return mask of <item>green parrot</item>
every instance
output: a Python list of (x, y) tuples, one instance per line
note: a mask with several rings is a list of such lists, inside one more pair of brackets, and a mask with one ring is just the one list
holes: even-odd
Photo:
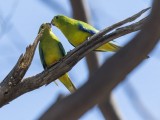
[[(79, 45), (85, 41), (89, 37), (97, 33), (98, 32), (100, 31), (96, 29), (92, 26), (84, 22), (70, 18), (66, 16), (62, 15), (58, 15), (54, 17), (51, 22), (54, 26), (58, 27), (68, 40), (70, 43), (71, 44), (75, 47)], [(115, 52), (119, 50), (121, 47), (112, 43), (113, 42), (109, 42), (105, 44), (96, 49), (95, 51), (103, 51), (101, 52), (111, 51)]]
[[(39, 53), (41, 61), (42, 64), (44, 69), (46, 69), (58, 61), (64, 56), (65, 56), (65, 51), (60, 41), (59, 40), (54, 34), (51, 29), (51, 24), (49, 23), (46, 23), (42, 24), (39, 30), (39, 33), (42, 29), (43, 30), (42, 37), (41, 35), (39, 46)], [(65, 86), (70, 92), (74, 92), (76, 89), (72, 82), (67, 73), (66, 73), (63, 75), (59, 78), (58, 78)]]

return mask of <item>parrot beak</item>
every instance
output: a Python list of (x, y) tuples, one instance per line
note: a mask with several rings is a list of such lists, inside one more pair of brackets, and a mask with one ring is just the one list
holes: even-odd
[(52, 19), (51, 23), (54, 27), (55, 25), (53, 21)]
[(47, 23), (47, 25), (51, 28), (52, 23), (51, 25), (51, 23)]

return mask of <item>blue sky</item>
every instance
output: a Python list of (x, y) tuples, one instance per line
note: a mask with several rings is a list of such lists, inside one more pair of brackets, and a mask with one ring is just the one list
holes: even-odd
[[(45, 0), (29, 0), (25, 1), (15, 0), (5, 0), (5, 2), (1, 0), (0, 9), (0, 63), (1, 69), (4, 69), (0, 73), (0, 80), (2, 80), (13, 67), (21, 53), (24, 53), (26, 46), (33, 42), (37, 34), (38, 30), (40, 26), (43, 22), (50, 22), (53, 17), (58, 14), (64, 14), (71, 17), (72, 15), (71, 8), (68, 0), (63, 0), (59, 1), (53, 0), (53, 4), (46, 4)], [(159, 115), (160, 107), (160, 90), (159, 83), (160, 55), (159, 56), (160, 45), (157, 45), (155, 49), (149, 54), (150, 58), (146, 60), (131, 73), (127, 76), (126, 80), (113, 90), (112, 98), (120, 115), (123, 120), (145, 120), (137, 111), (133, 103), (135, 102), (133, 95), (130, 91), (127, 91), (127, 85), (130, 84), (132, 85), (140, 100), (148, 111), (153, 115), (155, 119), (160, 119), (160, 113)], [(34, 120), (50, 106), (57, 98), (58, 94), (62, 93), (69, 96), (69, 93), (62, 84), (58, 81), (59, 87), (52, 83), (47, 86), (44, 86), (38, 89), (31, 92), (27, 93), (16, 99), (9, 104), (0, 109), (0, 119), (7, 120)], [(151, 5), (149, 0), (123, 0), (119, 1), (115, 0), (95, 0), (97, 1), (87, 0), (90, 12), (91, 23), (98, 29), (102, 29), (128, 17)], [(86, 82), (88, 75), (86, 64), (83, 58), (69, 73), (73, 81), (77, 87), (81, 86)], [(32, 64), (27, 73), (25, 77), (28, 77), (37, 74), (43, 70), (42, 66), (40, 62), (38, 50), (36, 51)], [(96, 106), (95, 107), (82, 116), (79, 120), (105, 120)], [(73, 48), (62, 34), (57, 28), (53, 27), (53, 32), (58, 36), (67, 52)], [(116, 40), (117, 44), (124, 45), (131, 38), (135, 35), (135, 33), (121, 37)], [(114, 53), (98, 53), (101, 65), (109, 57)], [(79, 74), (81, 70), (81, 75)]]

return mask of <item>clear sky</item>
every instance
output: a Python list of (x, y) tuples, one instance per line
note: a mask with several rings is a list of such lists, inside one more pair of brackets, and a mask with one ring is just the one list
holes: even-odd
[[(7, 74), (12, 69), (21, 53), (24, 53), (26, 46), (32, 43), (36, 36), (40, 26), (44, 22), (50, 22), (53, 17), (58, 14), (63, 14), (72, 17), (72, 14), (70, 5), (69, 0), (62, 0), (60, 1), (54, 0), (50, 3), (51, 0), (5, 0), (5, 2), (1, 0), (0, 9), (0, 65), (1, 67), (0, 78), (2, 81)], [(139, 109), (136, 109), (137, 100), (134, 93), (139, 97), (138, 102), (140, 101), (147, 111), (153, 116), (155, 120), (160, 120), (160, 113), (159, 115), (160, 108), (160, 89), (159, 85), (160, 83), (159, 79), (160, 61), (160, 55), (158, 51), (160, 51), (160, 45), (157, 45), (155, 49), (149, 54), (150, 58), (146, 60), (131, 73), (127, 76), (126, 80), (113, 90), (112, 98), (118, 110), (120, 115), (123, 120), (144, 120), (143, 116), (140, 114)], [(31, 92), (25, 94), (11, 102), (7, 105), (0, 109), (0, 120), (34, 120), (38, 118), (57, 98), (58, 94), (62, 93), (69, 96), (69, 93), (63, 85), (58, 81), (59, 87), (52, 83), (46, 86), (40, 88)], [(143, 9), (151, 6), (151, 1), (147, 0), (107, 0), (109, 1), (103, 0), (86, 0), (89, 7), (90, 12), (90, 16), (92, 25), (99, 29), (102, 29), (128, 17), (133, 15)], [(83, 58), (69, 73), (73, 81), (77, 87), (81, 86), (86, 82), (88, 75), (86, 64)], [(25, 77), (28, 77), (37, 74), (43, 70), (42, 66), (40, 62), (38, 50), (37, 50), (33, 60), (32, 64), (27, 73)], [(80, 120), (104, 120), (104, 119), (97, 107), (94, 107), (80, 118)], [(67, 52), (73, 48), (62, 34), (57, 28), (53, 27), (53, 31), (60, 39)], [(117, 44), (123, 45), (129, 41), (136, 33), (127, 35), (116, 40)], [(100, 63), (103, 64), (104, 61), (114, 53), (97, 53), (100, 59)], [(130, 86), (131, 84), (134, 89), (134, 92), (130, 90)]]

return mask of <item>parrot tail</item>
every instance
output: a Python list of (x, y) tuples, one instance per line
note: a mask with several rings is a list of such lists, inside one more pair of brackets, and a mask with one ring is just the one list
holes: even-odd
[(96, 49), (95, 51), (105, 52), (109, 51), (113, 52), (117, 52), (121, 47), (112, 43), (107, 43), (103, 45)]
[(70, 92), (72, 93), (76, 91), (76, 88), (69, 77), (69, 75), (67, 73), (65, 74), (59, 78), (59, 79)]

